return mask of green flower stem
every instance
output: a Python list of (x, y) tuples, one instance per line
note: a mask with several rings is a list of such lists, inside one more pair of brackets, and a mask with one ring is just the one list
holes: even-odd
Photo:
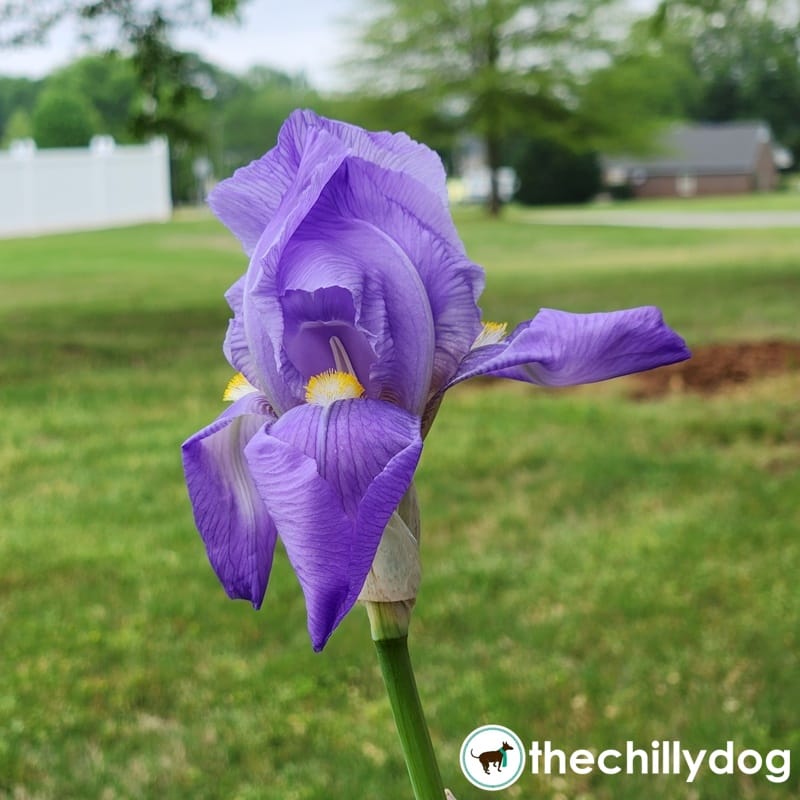
[(419, 696), (407, 645), (407, 630), (410, 607), (403, 603), (367, 603), (372, 632), (382, 673), (392, 709), (414, 794), (415, 800), (444, 800), (445, 792)]

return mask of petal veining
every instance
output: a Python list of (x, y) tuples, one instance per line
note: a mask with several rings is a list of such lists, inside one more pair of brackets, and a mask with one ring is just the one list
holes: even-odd
[(384, 528), (409, 486), (421, 452), (419, 420), (399, 408), (375, 400), (344, 400), (325, 407), (314, 405), (299, 406), (286, 413), (271, 428), (260, 431), (246, 448), (246, 457), (260, 493), (282, 539), (306, 597), (309, 630), (315, 649), (321, 649), (334, 629), (356, 601), (373, 562)]
[(600, 381), (685, 360), (690, 354), (682, 338), (666, 325), (659, 309), (649, 306), (604, 313), (577, 314), (551, 309), (543, 309), (533, 319), (521, 324), (505, 341), (473, 350), (463, 361), (457, 374), (447, 387), (477, 375), (495, 375), (546, 386), (566, 386)]
[(182, 446), (183, 465), (196, 525), (205, 544), (209, 561), (228, 595), (233, 598), (247, 599), (257, 608), (261, 606), (268, 582), (276, 538), (275, 527), (257, 490), (244, 457), (244, 448), (257, 432), (274, 419), (263, 396), (250, 393), (238, 400), (213, 423), (188, 439)]

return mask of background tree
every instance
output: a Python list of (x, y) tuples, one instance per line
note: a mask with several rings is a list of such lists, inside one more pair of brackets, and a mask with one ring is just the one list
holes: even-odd
[(38, 94), (41, 88), (41, 82), (21, 77), (6, 77), (0, 76), (0, 129), (5, 137), (11, 117), (26, 114), (30, 117)]
[(559, 128), (544, 135), (535, 131), (515, 136), (510, 140), (507, 152), (508, 162), (515, 168), (519, 183), (516, 200), (529, 204), (576, 203), (592, 199), (602, 187), (599, 155), (623, 152), (652, 152), (660, 132), (668, 122), (685, 118), (688, 105), (696, 100), (700, 87), (684, 50), (676, 47), (663, 50), (654, 47), (649, 26), (640, 23), (634, 26), (629, 36), (613, 45), (609, 53), (609, 64), (591, 71), (575, 89), (576, 102), (572, 113), (561, 120)]
[(2, 132), (2, 139), (0, 142), (0, 146), (6, 148), (15, 140), (25, 139), (33, 137), (33, 124), (30, 113), (22, 108), (17, 108), (7, 120)]
[(203, 24), (213, 17), (235, 17), (241, 0), (154, 0), (150, 3), (139, 0), (50, 0), (46, 3), (39, 0), (0, 0), (0, 46), (11, 46), (46, 43), (47, 37), (53, 28), (65, 20), (75, 20), (85, 34), (92, 37), (102, 27), (106, 34), (110, 28), (116, 35), (119, 42), (126, 42), (136, 38), (135, 33), (164, 25), (170, 30)]
[(38, 97), (32, 118), (33, 136), (39, 147), (85, 147), (94, 134), (101, 132), (102, 125), (98, 114), (89, 101), (79, 93), (62, 91), (58, 89), (45, 89)]
[(511, 151), (510, 162), (515, 169), (519, 183), (514, 199), (524, 204), (531, 205), (584, 203), (595, 197), (602, 187), (600, 164), (596, 153), (589, 150), (580, 151), (562, 144), (553, 137), (537, 139), (528, 137), (519, 142)]
[(359, 35), (360, 47), (356, 70), (361, 72), (364, 92), (389, 96), (423, 90), (460, 124), (482, 138), (492, 179), (489, 210), (496, 214), (500, 204), (494, 172), (501, 166), (503, 142), (514, 133), (534, 130), (538, 136), (569, 135), (569, 122), (576, 112), (580, 83), (608, 49), (608, 36), (615, 31), (614, 0), (412, 0), (373, 0), (369, 16)]
[(617, 45), (610, 54), (610, 62), (589, 75), (578, 91), (578, 111), (568, 123), (571, 130), (570, 141), (589, 141), (596, 148), (606, 153), (623, 152), (646, 152), (651, 150), (659, 132), (667, 122), (685, 119), (689, 108), (698, 103), (702, 90), (690, 58), (687, 41), (654, 42), (649, 24), (644, 20), (634, 26), (628, 37)]
[(685, 115), (691, 119), (716, 122), (761, 119), (769, 123), (777, 139), (793, 151), (796, 163), (800, 158), (800, 42), (800, 11), (796, 3), (782, 0), (768, 0), (758, 4), (745, 0), (664, 0), (654, 20), (662, 36), (659, 43), (662, 52), (682, 52), (696, 80), (696, 91), (685, 103)]
[(135, 141), (131, 125), (131, 115), (138, 92), (136, 73), (131, 60), (112, 52), (104, 54), (87, 55), (55, 71), (46, 78), (45, 85), (48, 91), (82, 96), (89, 102), (101, 121), (101, 132), (112, 136), (119, 143)]
[(198, 84), (197, 59), (172, 47), (171, 36), (176, 29), (204, 24), (213, 17), (234, 17), (240, 0), (153, 0), (145, 3), (140, 0), (54, 0), (44, 3), (21, 0), (0, 0), (0, 47), (46, 42), (47, 35), (56, 24), (67, 18), (76, 19), (84, 33), (90, 38), (113, 31), (113, 46), (130, 57), (138, 89), (138, 97), (131, 107), (129, 127), (133, 139), (140, 140), (155, 135), (166, 135), (169, 139), (172, 159), (173, 197), (177, 201), (189, 199), (187, 182), (191, 185), (191, 163), (204, 148), (207, 128), (202, 117), (205, 86)]

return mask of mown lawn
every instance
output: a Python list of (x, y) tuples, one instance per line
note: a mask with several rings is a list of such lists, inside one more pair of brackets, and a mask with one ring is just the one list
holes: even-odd
[[(219, 350), (228, 314), (221, 294), (245, 267), (239, 248), (215, 221), (200, 219), (123, 230), (0, 242), (0, 487), (0, 799), (160, 798), (203, 800), (407, 799), (410, 794), (363, 613), (357, 608), (318, 656), (307, 641), (301, 592), (281, 554), (262, 611), (227, 600), (211, 572), (192, 522), (179, 465), (179, 442), (217, 415), (229, 370)], [(483, 796), (462, 777), (456, 760), (463, 736), (482, 723), (495, 722), (563, 748), (604, 748), (676, 738), (687, 748), (792, 749), (795, 764), (789, 781), (774, 785), (760, 775), (716, 776), (705, 769), (691, 786), (681, 777), (618, 775), (525, 776), (503, 796), (555, 800), (722, 800), (796, 797), (800, 788), (800, 594), (800, 373), (794, 372), (711, 397), (680, 395), (640, 404), (627, 398), (625, 381), (557, 393), (498, 383), (463, 385), (446, 399), (427, 444), (417, 481), (423, 509), (424, 582), (412, 629), (412, 653), (446, 782), (460, 800)], [(582, 311), (655, 302), (691, 345), (728, 340), (800, 338), (800, 233), (793, 231), (681, 231), (546, 227), (487, 220), (469, 211), (458, 218), (470, 254), (487, 268), (486, 317), (517, 322), (543, 305)]]
[(620, 210), (684, 212), (689, 211), (727, 212), (778, 211), (800, 211), (800, 192), (796, 181), (782, 190), (766, 193), (757, 193), (734, 195), (721, 195), (686, 197), (644, 198), (609, 202), (605, 201), (586, 205), (575, 205), (575, 209), (598, 210)]

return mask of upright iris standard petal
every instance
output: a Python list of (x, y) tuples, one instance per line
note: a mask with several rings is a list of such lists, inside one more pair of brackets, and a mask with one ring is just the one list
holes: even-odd
[(183, 465), (196, 525), (205, 544), (209, 560), (229, 597), (249, 600), (257, 609), (261, 606), (268, 582), (276, 539), (275, 527), (250, 475), (249, 468), (244, 459), (244, 449), (258, 430), (276, 419), (260, 394), (248, 394), (238, 400), (213, 423), (187, 440), (182, 447)]
[(321, 650), (329, 636), (356, 601), (370, 569), (385, 526), (409, 486), (422, 449), (418, 418), (384, 402), (368, 400), (341, 400), (327, 406), (301, 405), (284, 414), (273, 426), (258, 433), (246, 448), (246, 456), (254, 481), (283, 542), (306, 597), (309, 631), (315, 650)]
[[(350, 359), (355, 367), (367, 364), (369, 372), (358, 376), (370, 397), (384, 399), (419, 415), (424, 407), (430, 385), (435, 347), (435, 334), (429, 298), (418, 272), (403, 250), (385, 232), (361, 220), (341, 216), (335, 208), (321, 202), (286, 241), (278, 242), (264, 252), (260, 270), (250, 278), (245, 303), (245, 318), (248, 341), (260, 348), (259, 365), (276, 370), (271, 381), (283, 386), (284, 396), (280, 411), (302, 400), (310, 369), (334, 368), (332, 349), (330, 364), (322, 365), (314, 355), (324, 352), (319, 336), (337, 336), (346, 347), (352, 341)], [(331, 309), (338, 309), (339, 319), (332, 319)], [(268, 363), (271, 354), (275, 354), (276, 367)], [(305, 358), (298, 357), (304, 348), (309, 351)], [(298, 333), (305, 338), (305, 345), (297, 340)]]
[(435, 342), (430, 391), (435, 393), (452, 377), (480, 330), (480, 311), (477, 302), (485, 283), (484, 271), (467, 257), (449, 213), (431, 192), (422, 189), (416, 181), (404, 174), (389, 172), (361, 159), (350, 158), (328, 184), (319, 199), (318, 208), (328, 215), (361, 220), (376, 230), (386, 232), (403, 252), (419, 274), (431, 308)]
[(208, 202), (215, 215), (239, 238), (246, 253), (252, 255), (262, 234), (275, 217), (287, 198), (304, 180), (301, 174), (324, 163), (323, 150), (325, 144), (336, 153), (346, 154), (347, 148), (338, 145), (337, 140), (320, 126), (312, 127), (306, 124), (300, 112), (294, 112), (281, 128), (276, 146), (259, 159), (239, 169), (229, 178), (219, 183), (209, 195)]
[(213, 211), (241, 241), (245, 252), (251, 256), (262, 233), (279, 209), (287, 192), (295, 181), (302, 160), (307, 158), (308, 139), (320, 130), (337, 140), (348, 153), (391, 171), (406, 174), (417, 182), (421, 190), (434, 192), (441, 206), (447, 207), (446, 176), (440, 159), (433, 151), (402, 133), (368, 132), (356, 126), (320, 117), (308, 110), (299, 110), (292, 113), (281, 128), (276, 146), (261, 158), (236, 171), (232, 177), (219, 183), (209, 196), (209, 203)]
[(348, 146), (354, 157), (375, 165), (383, 170), (407, 176), (411, 178), (422, 188), (435, 194), (442, 207), (446, 209), (449, 204), (446, 182), (446, 174), (441, 160), (435, 152), (426, 146), (412, 139), (406, 133), (371, 132), (350, 124), (320, 117), (309, 110), (297, 112), (304, 124), (310, 126), (321, 126), (335, 135)]
[[(481, 326), (477, 301), (484, 284), (483, 271), (467, 258), (446, 206), (444, 172), (435, 153), (404, 135), (374, 134), (306, 112), (297, 112), (285, 123), (275, 150), (218, 186), (209, 198), (214, 211), (239, 235), (252, 259), (246, 278), (228, 292), (234, 312), (224, 347), (230, 362), (264, 390), (279, 413), (300, 402), (305, 376), (298, 366), (297, 336), (284, 330), (286, 284), (273, 279), (285, 271), (286, 254), (298, 246), (305, 252), (302, 228), (321, 231), (320, 219), (335, 223), (329, 239), (336, 243), (358, 222), (372, 229), (372, 242), (361, 236), (357, 262), (360, 273), (383, 272), (383, 285), (391, 273), (418, 272), (422, 297), (403, 300), (409, 320), (416, 325), (416, 337), (403, 337), (404, 319), (387, 319), (380, 330), (361, 330), (366, 338), (353, 337), (358, 350), (366, 356), (384, 341), (383, 356), (376, 357), (374, 381), (360, 374), (370, 396), (381, 396), (419, 414), (430, 393), (439, 390), (455, 371)], [(343, 264), (330, 252), (325, 276), (314, 274), (315, 290), (343, 285), (334, 274)], [(405, 260), (404, 269), (387, 263), (373, 242), (379, 238), (395, 251), (390, 261)], [(428, 308), (434, 325), (430, 338), (416, 310)], [(414, 339), (421, 341), (432, 355), (419, 359)], [(409, 365), (423, 365), (426, 374), (406, 375)], [(398, 293), (389, 285), (383, 296), (391, 298)], [(425, 377), (425, 396), (421, 395), (421, 378)], [(373, 394), (369, 383), (381, 385)], [(389, 343), (387, 324), (394, 329)], [(235, 304), (242, 297), (241, 313)]]
[(690, 355), (683, 339), (667, 326), (659, 309), (649, 306), (604, 313), (575, 314), (551, 309), (543, 309), (533, 319), (521, 324), (504, 342), (477, 348), (466, 357), (449, 386), (478, 375), (489, 375), (514, 379), (545, 386), (566, 386), (600, 381), (685, 360)]
[(284, 251), (299, 227), (317, 201), (322, 190), (341, 164), (346, 154), (340, 144), (324, 131), (318, 129), (307, 137), (305, 158), (299, 165), (295, 179), (283, 198), (280, 215), (271, 220), (263, 232), (254, 251), (245, 278), (242, 310), (243, 332), (254, 364), (260, 375), (259, 381), (275, 410), (280, 414), (302, 401), (303, 391), (302, 382), (285, 359), (283, 338), (284, 334), (283, 317), (280, 306), (280, 296), (285, 287), (276, 292), (269, 290), (276, 285), (275, 279)]
[[(223, 352), (228, 362), (234, 369), (243, 374), (252, 385), (264, 386), (260, 372), (254, 360), (246, 338), (243, 316), (243, 300), (245, 280), (246, 276), (242, 276), (227, 291), (225, 295), (227, 301), (234, 314), (229, 323), (223, 345)], [(270, 398), (270, 404), (274, 404)]]

